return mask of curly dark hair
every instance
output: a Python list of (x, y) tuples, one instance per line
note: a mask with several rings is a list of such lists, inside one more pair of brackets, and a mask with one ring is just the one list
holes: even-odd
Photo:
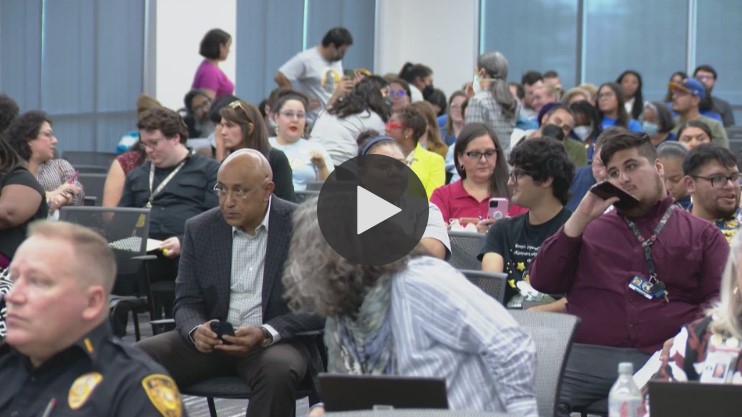
[(542, 137), (521, 141), (511, 152), (508, 160), (509, 164), (528, 173), (536, 184), (540, 184), (552, 177), (552, 195), (564, 205), (569, 201), (569, 189), (575, 174), (575, 166), (570, 160), (562, 143), (547, 137)]
[(180, 135), (180, 143), (185, 144), (188, 138), (188, 128), (181, 116), (176, 112), (170, 109), (163, 107), (154, 107), (143, 112), (140, 116), (136, 127), (140, 130), (153, 131), (160, 130), (163, 135), (168, 138), (172, 138), (176, 135)]
[(737, 166), (737, 159), (733, 153), (728, 149), (720, 145), (711, 143), (704, 143), (689, 151), (685, 157), (682, 165), (684, 174), (690, 176), (697, 175), (704, 165), (711, 161), (715, 161), (723, 167), (732, 168)]
[(369, 76), (361, 80), (351, 91), (340, 97), (334, 105), (328, 111), (328, 113), (336, 116), (342, 118), (368, 111), (376, 113), (386, 122), (389, 116), (389, 111), (382, 95), (381, 90), (388, 85), (387, 81), (378, 76)]
[(7, 142), (24, 161), (29, 161), (32, 155), (32, 152), (28, 141), (37, 137), (44, 122), (52, 123), (47, 114), (41, 111), (28, 111), (15, 119), (8, 128), (5, 134)]
[[(392, 263), (380, 266), (369, 266), (357, 264), (344, 258), (329, 246), (320, 229), (317, 214), (317, 199), (313, 198), (300, 205), (295, 211), (293, 217), (293, 230), (288, 258), (283, 276), (284, 294), (292, 310), (317, 314), (323, 317), (350, 316), (356, 315), (369, 289), (384, 275), (397, 273), (406, 267), (410, 254)], [(339, 211), (342, 205), (337, 204)]]

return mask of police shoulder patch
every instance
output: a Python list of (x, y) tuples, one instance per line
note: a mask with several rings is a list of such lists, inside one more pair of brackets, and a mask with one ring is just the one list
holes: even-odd
[(174, 381), (169, 376), (162, 374), (151, 374), (142, 379), (142, 385), (149, 399), (156, 409), (165, 417), (182, 417), (182, 404), (180, 394)]
[(73, 383), (70, 388), (68, 395), (68, 404), (71, 410), (75, 410), (83, 406), (87, 401), (96, 387), (103, 379), (102, 374), (95, 372), (91, 372), (79, 376)]

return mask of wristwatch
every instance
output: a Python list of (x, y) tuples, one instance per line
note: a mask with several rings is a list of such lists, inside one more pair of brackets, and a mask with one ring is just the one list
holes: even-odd
[(258, 328), (262, 331), (264, 338), (264, 339), (261, 344), (261, 347), (265, 348), (269, 346), (273, 343), (273, 336), (265, 327), (261, 326)]

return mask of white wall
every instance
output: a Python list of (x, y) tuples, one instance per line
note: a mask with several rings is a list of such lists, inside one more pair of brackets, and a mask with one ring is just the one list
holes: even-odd
[[(153, 69), (155, 73), (153, 91), (149, 91), (165, 106), (176, 110), (183, 107), (183, 98), (190, 88), (197, 68), (203, 59), (198, 53), (200, 42), (207, 31), (214, 28), (219, 28), (232, 35), (232, 44), (231, 51), (235, 51), (236, 15), (236, 0), (154, 0), (154, 5), (155, 31), (153, 31), (155, 50), (150, 52), (150, 56), (154, 56), (155, 65)], [(234, 83), (236, 79), (236, 60), (232, 52), (227, 60), (220, 63), (220, 67)]]
[[(478, 0), (377, 0), (377, 22), (374, 71), (381, 74), (398, 71), (406, 61), (426, 64), (434, 70), (434, 84), (448, 95), (472, 78), (478, 50)], [(152, 62), (146, 67), (145, 84), (147, 92), (157, 97), (163, 105), (176, 109), (183, 107), (182, 98), (189, 89), (197, 67), (202, 59), (198, 54), (198, 47), (201, 39), (208, 30), (217, 27), (226, 31), (234, 36), (236, 32), (236, 0), (150, 0), (151, 25), (153, 41), (148, 55)], [(235, 57), (233, 53), (220, 66), (231, 80), (235, 81)], [(236, 50), (233, 42), (232, 51)]]
[(472, 79), (478, 50), (478, 0), (377, 0), (377, 22), (375, 56), (375, 73), (398, 72), (405, 62), (422, 63), (432, 68), (434, 72), (434, 85), (444, 91), (447, 96)]

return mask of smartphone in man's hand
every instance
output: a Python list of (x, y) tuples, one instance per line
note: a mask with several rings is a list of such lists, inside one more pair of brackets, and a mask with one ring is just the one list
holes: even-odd
[(590, 192), (605, 200), (607, 200), (613, 197), (617, 197), (620, 199), (613, 204), (618, 210), (629, 210), (639, 205), (639, 202), (636, 198), (625, 191), (606, 180), (596, 184), (590, 188)]

